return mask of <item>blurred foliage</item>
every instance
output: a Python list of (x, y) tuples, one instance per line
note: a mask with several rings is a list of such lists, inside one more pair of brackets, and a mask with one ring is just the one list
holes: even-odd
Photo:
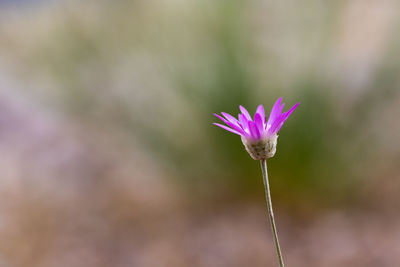
[(271, 186), (281, 240), (288, 266), (397, 266), (398, 262), (400, 161), (400, 127), (397, 116), (400, 112), (400, 66), (399, 1), (241, 0), (137, 0), (133, 1), (117, 0), (0, 0), (0, 226), (0, 266), (36, 267), (169, 266), (230, 266), (273, 266), (275, 262), (273, 243), (267, 239), (263, 185), (259, 163), (250, 158), (238, 137), (212, 125), (217, 119), (211, 114), (223, 111), (236, 115), (240, 104), (253, 111), (262, 103), (268, 112), (277, 98), (282, 97), (287, 109), (298, 101), (302, 103), (279, 132), (277, 155), (268, 161)]
[[(291, 20), (280, 17), (287, 10), (285, 6), (272, 2), (219, 0), (186, 3), (174, 6), (161, 2), (156, 6), (145, 1), (117, 1), (112, 4), (105, 1), (100, 5), (91, 0), (78, 8), (73, 4), (62, 3), (55, 11), (50, 25), (45, 21), (32, 26), (41, 34), (27, 46), (14, 37), (15, 45), (6, 47), (26, 61), (25, 71), (28, 75), (48, 77), (54, 86), (41, 93), (56, 109), (60, 108), (81, 121), (97, 125), (105, 130), (112, 128), (131, 134), (132, 140), (137, 140), (152, 153), (159, 163), (172, 171), (177, 178), (176, 183), (187, 186), (187, 192), (220, 196), (239, 200), (262, 195), (260, 172), (257, 163), (252, 161), (243, 148), (239, 138), (212, 126), (213, 113), (226, 112), (236, 114), (240, 104), (252, 110), (259, 104), (263, 104), (268, 111), (278, 97), (282, 97), (289, 107), (299, 100), (302, 104), (280, 132), (277, 156), (269, 163), (274, 194), (278, 202), (291, 208), (346, 203), (351, 199), (358, 199), (356, 189), (360, 174), (352, 166), (353, 162), (365, 160), (371, 151), (370, 146), (374, 139), (365, 129), (371, 120), (370, 114), (376, 111), (397, 92), (396, 66), (389, 68), (394, 61), (375, 66), (378, 71), (371, 73), (369, 84), (354, 85), (353, 81), (339, 80), (340, 72), (332, 70), (330, 61), (340, 53), (340, 35), (334, 33), (339, 30), (338, 21), (343, 15), (344, 3), (322, 5), (316, 1), (306, 1), (321, 13), (311, 14), (301, 5), (298, 13), (291, 9)], [(351, 108), (346, 108), (346, 90), (350, 90), (366, 87), (365, 93), (359, 94)], [(259, 8), (268, 8), (270, 17), (266, 18)]]

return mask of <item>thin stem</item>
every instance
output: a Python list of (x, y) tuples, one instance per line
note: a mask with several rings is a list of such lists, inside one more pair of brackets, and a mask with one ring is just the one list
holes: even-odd
[(270, 217), (270, 221), (274, 239), (280, 265), (280, 267), (284, 267), (284, 265), (281, 251), (279, 243), (278, 236), (275, 223), (274, 215), (272, 207), (272, 204), (270, 191), (268, 177), (267, 168), (267, 164), (266, 159), (262, 159), (264, 160), (260, 160), (263, 177), (263, 180), (265, 189), (266, 199), (269, 217)]

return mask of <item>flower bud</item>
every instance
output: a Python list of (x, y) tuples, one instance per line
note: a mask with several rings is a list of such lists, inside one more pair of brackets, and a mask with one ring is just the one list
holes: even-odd
[(247, 151), (254, 160), (260, 160), (270, 158), (274, 156), (276, 151), (277, 140), (278, 134), (277, 136), (276, 134), (271, 137), (267, 138), (263, 138), (259, 140), (254, 140), (242, 137), (241, 139)]

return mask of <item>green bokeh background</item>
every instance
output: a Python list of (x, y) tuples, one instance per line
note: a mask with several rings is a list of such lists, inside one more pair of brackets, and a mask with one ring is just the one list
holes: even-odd
[[(60, 129), (75, 129), (79, 134), (73, 136), (88, 152), (82, 164), (68, 167), (78, 179), (72, 182), (76, 188), (93, 187), (92, 191), (81, 196), (84, 202), (99, 198), (107, 202), (107, 188), (119, 183), (121, 166), (128, 166), (128, 179), (143, 181), (143, 188), (132, 187), (125, 198), (148, 193), (149, 199), (156, 199), (162, 193), (150, 194), (155, 181), (146, 184), (147, 177), (157, 170), (156, 181), (173, 189), (178, 200), (166, 205), (177, 207), (177, 213), (194, 219), (199, 213), (228, 211), (237, 207), (261, 207), (264, 195), (259, 164), (248, 156), (239, 138), (212, 125), (217, 119), (211, 114), (223, 111), (236, 115), (241, 104), (253, 112), (258, 104), (263, 104), (268, 112), (278, 97), (283, 97), (287, 109), (298, 101), (302, 103), (279, 132), (277, 155), (268, 161), (274, 205), (285, 218), (307, 225), (337, 210), (355, 214), (367, 212), (390, 213), (396, 209), (400, 151), (398, 114), (400, 101), (399, 86), (399, 5), (396, 1), (380, 2), (344, 1), (243, 1), (239, 0), (197, 1), (120, 1), (37, 1), (0, 2), (0, 60), (3, 80), (0, 84), (5, 110), (10, 105), (20, 108), (28, 122), (51, 118)], [(141, 206), (145, 212), (140, 217), (144, 224), (155, 221), (151, 214), (159, 214), (160, 205)], [(49, 199), (47, 186), (35, 185), (28, 193)], [(39, 146), (38, 150), (56, 161), (64, 152)], [(53, 179), (53, 173), (40, 165), (42, 183)], [(63, 192), (62, 181), (69, 178), (61, 171), (53, 185)], [(38, 142), (23, 126), (24, 142)], [(6, 139), (7, 149), (11, 150), (22, 141)], [(353, 266), (377, 266), (372, 259), (369, 263), (346, 262)], [(24, 182), (32, 179), (29, 171), (18, 175)], [(40, 113), (31, 113), (24, 106), (34, 107)], [(15, 169), (26, 164), (18, 158)], [(135, 262), (133, 266), (156, 266)], [(193, 266), (203, 266), (200, 262), (190, 261)], [(8, 123), (3, 129), (14, 131)], [(164, 266), (182, 266), (175, 262)], [(160, 201), (168, 204), (169, 196)], [(145, 233), (155, 233), (145, 227)], [(70, 139), (70, 131), (63, 133)], [(10, 263), (14, 257), (6, 256)], [(37, 266), (47, 266), (38, 261)], [(29, 256), (24, 264), (31, 262)]]

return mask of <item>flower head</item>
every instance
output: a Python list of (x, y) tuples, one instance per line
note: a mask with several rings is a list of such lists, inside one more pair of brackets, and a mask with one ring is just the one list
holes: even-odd
[(298, 103), (286, 112), (283, 112), (284, 103), (282, 103), (282, 98), (279, 98), (274, 105), (268, 119), (266, 118), (264, 108), (261, 104), (258, 106), (254, 116), (254, 118), (252, 118), (248, 111), (242, 106), (240, 106), (241, 113), (239, 114), (237, 119), (229, 114), (222, 112), (223, 117), (217, 114), (213, 114), (227, 125), (223, 125), (218, 123), (213, 123), (213, 124), (231, 132), (241, 136), (243, 144), (244, 144), (247, 150), (254, 159), (263, 159), (271, 157), (275, 154), (276, 146), (277, 134), (284, 123), (300, 103)]

